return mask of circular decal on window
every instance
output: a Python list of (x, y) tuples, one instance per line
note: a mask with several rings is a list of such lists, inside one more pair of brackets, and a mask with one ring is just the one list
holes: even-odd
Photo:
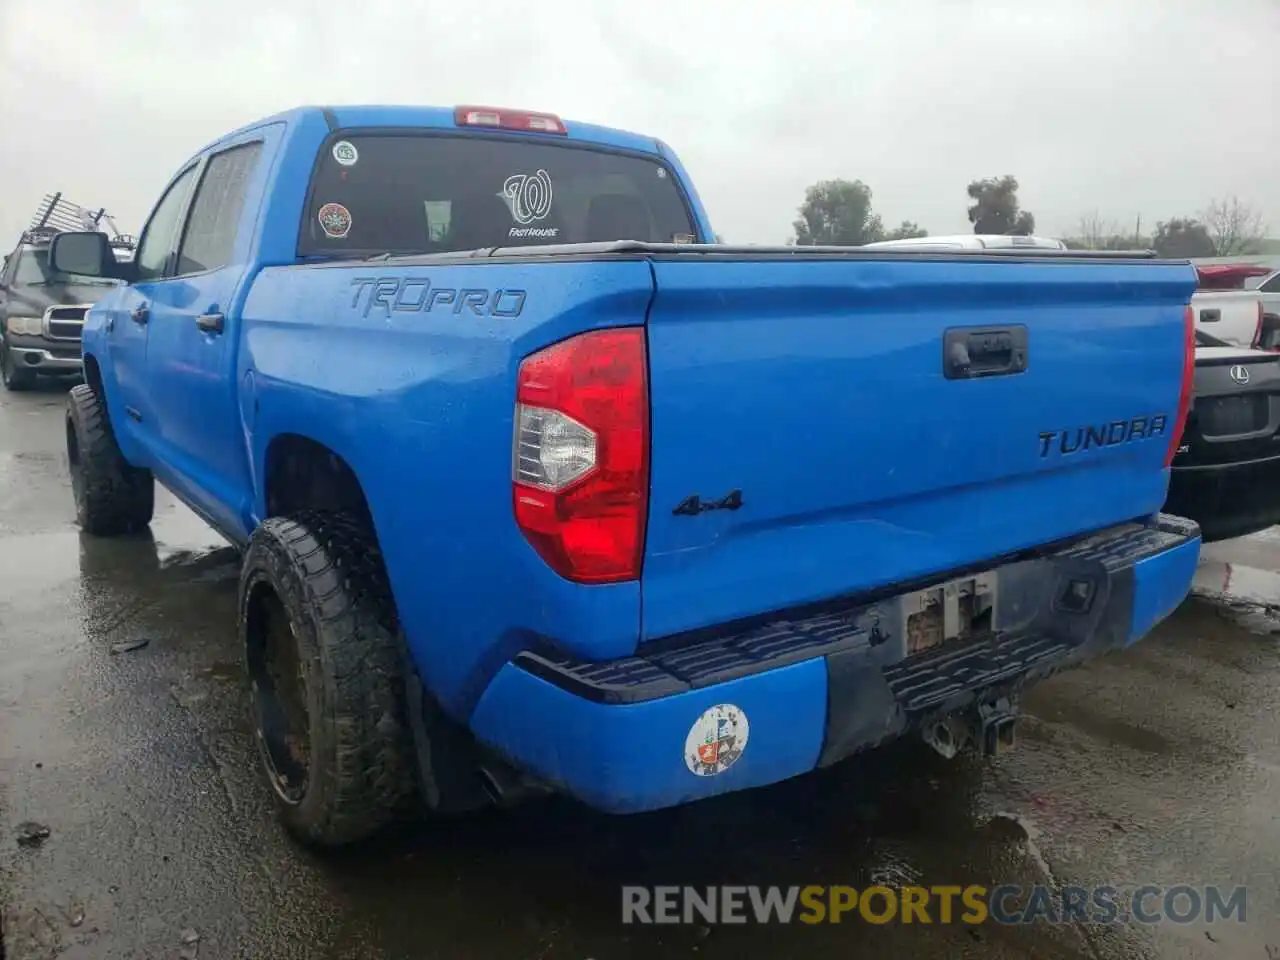
[(344, 140), (335, 143), (332, 149), (332, 155), (337, 163), (347, 167), (354, 166), (358, 161), (358, 152), (355, 146), (349, 142)]
[(691, 772), (698, 776), (715, 776), (727, 770), (737, 762), (746, 748), (749, 736), (749, 724), (745, 713), (737, 706), (730, 704), (720, 704), (707, 709), (695, 722), (687, 735), (684, 752), (686, 765)]
[(345, 206), (333, 202), (322, 205), (319, 209), (317, 215), (318, 220), (326, 236), (331, 239), (341, 239), (347, 236), (352, 225), (352, 216)]
[(549, 215), (553, 198), (552, 184), (548, 172), (539, 168), (534, 174), (518, 174), (508, 177), (503, 184), (502, 195), (507, 200), (512, 217), (518, 224), (525, 225), (544, 219)]

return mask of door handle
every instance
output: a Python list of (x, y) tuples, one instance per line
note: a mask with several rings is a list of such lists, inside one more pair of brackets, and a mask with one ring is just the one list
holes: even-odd
[(202, 331), (214, 334), (219, 334), (223, 332), (224, 328), (224, 315), (220, 313), (209, 313), (198, 316), (195, 321), (198, 328)]
[(149, 319), (149, 303), (143, 302), (134, 307), (129, 314), (132, 321), (140, 325), (146, 325)]
[(951, 328), (944, 332), (943, 371), (947, 379), (966, 379), (1017, 374), (1026, 370), (1028, 363), (1028, 333), (1025, 324), (995, 328)]

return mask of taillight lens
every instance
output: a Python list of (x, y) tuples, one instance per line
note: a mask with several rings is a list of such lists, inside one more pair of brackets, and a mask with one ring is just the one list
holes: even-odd
[(1189, 305), (1185, 308), (1184, 321), (1184, 354), (1179, 402), (1164, 463), (1167, 468), (1171, 465), (1181, 441), (1188, 415), (1194, 386), (1195, 360), (1195, 329), (1193, 308)]
[(640, 576), (647, 511), (649, 456), (647, 361), (643, 328), (629, 327), (589, 332), (555, 344), (523, 360), (518, 371), (515, 419), (513, 491), (516, 522), (529, 542), (553, 569), (569, 580), (588, 584), (634, 580)]

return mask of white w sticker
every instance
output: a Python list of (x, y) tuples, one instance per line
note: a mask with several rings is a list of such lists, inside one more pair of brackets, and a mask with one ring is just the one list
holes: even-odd
[(551, 180), (547, 171), (540, 169), (533, 175), (521, 174), (513, 175), (504, 182), (502, 194), (508, 202), (513, 219), (520, 224), (529, 224), (546, 218), (550, 211), (553, 195)]

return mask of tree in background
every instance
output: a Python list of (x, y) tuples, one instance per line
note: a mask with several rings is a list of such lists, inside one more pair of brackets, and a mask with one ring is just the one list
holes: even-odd
[(1027, 235), (1034, 233), (1035, 219), (1030, 212), (1020, 210), (1017, 197), (1018, 182), (1015, 176), (1007, 175), (997, 178), (989, 178), (972, 181), (967, 188), (968, 195), (974, 202), (968, 209), (968, 219), (974, 225), (974, 234)]
[(928, 237), (928, 231), (922, 228), (917, 224), (911, 221), (904, 220), (898, 227), (884, 234), (883, 239), (888, 240), (919, 238)]
[(1152, 246), (1152, 238), (1140, 234), (1140, 222), (1135, 224), (1131, 232), (1124, 231), (1116, 221), (1104, 219), (1096, 209), (1079, 217), (1076, 235), (1064, 239), (1070, 249), (1093, 250), (1124, 250), (1147, 249)]
[(1213, 200), (1199, 216), (1213, 245), (1213, 255), (1221, 257), (1261, 253), (1261, 245), (1266, 233), (1266, 225), (1260, 211), (1243, 202), (1235, 195), (1221, 200)]
[(1078, 242), (1079, 248), (1093, 250), (1106, 249), (1105, 245), (1109, 238), (1119, 233), (1114, 222), (1103, 219), (1098, 210), (1094, 210), (1080, 216), (1076, 235), (1070, 239)]
[(1153, 247), (1161, 257), (1172, 258), (1188, 258), (1211, 257), (1216, 255), (1216, 247), (1208, 229), (1204, 224), (1193, 218), (1174, 218), (1168, 221), (1158, 223), (1152, 242)]
[(872, 213), (870, 188), (859, 180), (834, 179), (815, 183), (806, 189), (804, 201), (798, 210), (799, 216), (793, 223), (795, 245), (857, 245), (882, 239), (884, 232), (880, 217)]

